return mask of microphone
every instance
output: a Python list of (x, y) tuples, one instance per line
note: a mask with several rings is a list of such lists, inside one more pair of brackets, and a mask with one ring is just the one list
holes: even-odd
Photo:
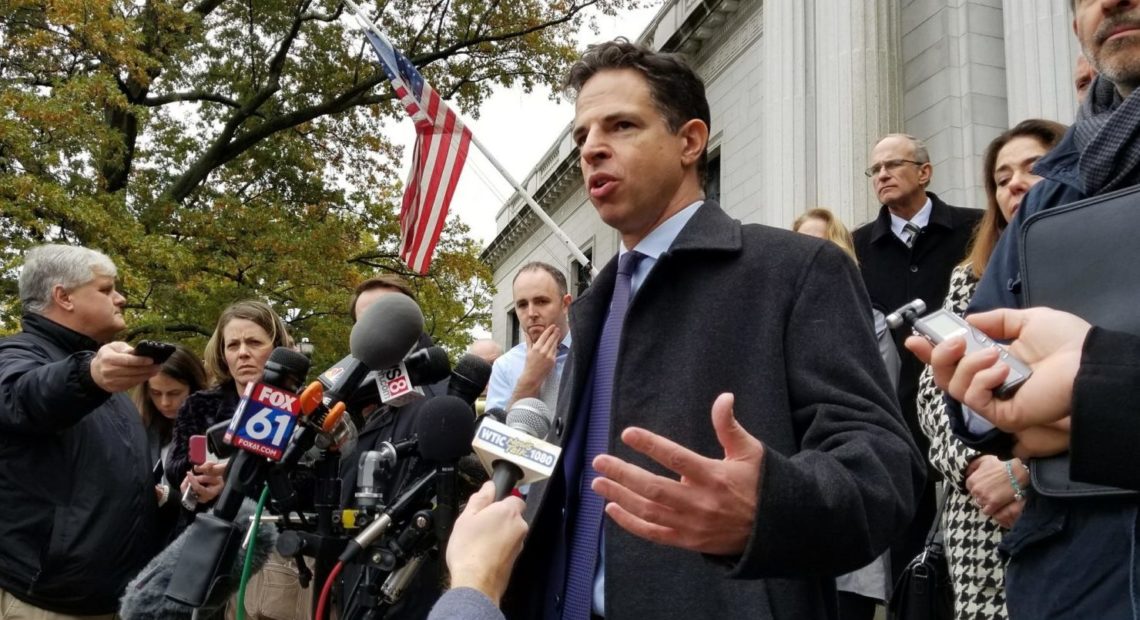
[(499, 407), (494, 407), (485, 411), (484, 416), (501, 423), (506, 423), (507, 412), (503, 409)]
[(356, 391), (365, 385), (365, 380), (370, 370), (365, 364), (350, 354), (341, 359), (318, 376), (318, 380), (322, 385), (325, 398), (341, 402), (346, 402), (351, 400)]
[(368, 308), (353, 327), (350, 336), (350, 348), (352, 356), (373, 370), (387, 369), (399, 364), (418, 342), (423, 329), (423, 315), (418, 305), (407, 296), (395, 294), (382, 296)]
[[(392, 501), (381, 515), (349, 542), (339, 559), (348, 563), (363, 549), (375, 542), (391, 525), (432, 483), (440, 480), (440, 471), (450, 465), (454, 471), (454, 462), (470, 451), (470, 444), (475, 431), (474, 421), (466, 404), (454, 397), (441, 396), (426, 400), (416, 415), (415, 429), (417, 451), (422, 459), (442, 464), (412, 482)], [(447, 498), (441, 498), (438, 502), (441, 506), (447, 502)]]
[(323, 437), (321, 447), (348, 453), (352, 451), (358, 436), (358, 431), (350, 416), (342, 414), (350, 400), (368, 384), (365, 380), (370, 371), (366, 365), (349, 354), (319, 375), (317, 381), (309, 385), (300, 396), (302, 408), (305, 418), (301, 429), (293, 438), (281, 461), (284, 468), (292, 468)]
[(433, 346), (414, 351), (399, 363), (392, 367), (377, 372), (377, 384), (382, 403), (394, 407), (399, 407), (424, 398), (424, 392), (420, 386), (438, 382), (446, 378), (451, 370), (450, 364), (446, 351), (441, 347)]
[(249, 385), (226, 434), (227, 439), (241, 449), (231, 461), (227, 469), (225, 485), (212, 511), (198, 515), (185, 534), (190, 552), (176, 564), (166, 589), (166, 598), (196, 608), (223, 603), (232, 578), (226, 569), (235, 561), (243, 534), (235, 522), (245, 498), (257, 493), (264, 482), (274, 453), (280, 458), (296, 424), (300, 408), (300, 398), (296, 393), (309, 369), (310, 362), (305, 355), (284, 347), (276, 347), (268, 358), (261, 382)]
[(358, 471), (355, 496), (360, 507), (365, 510), (374, 508), (383, 503), (383, 495), (381, 490), (398, 463), (404, 458), (415, 453), (419, 442), (414, 438), (395, 443), (386, 441), (381, 443), (377, 450), (367, 451), (362, 454), (358, 463)]
[[(202, 607), (206, 611), (219, 611), (232, 594), (232, 586), (239, 583), (244, 555), (236, 556), (227, 564), (215, 566), (217, 558), (200, 553), (190, 539), (195, 536), (193, 524), (149, 562), (137, 576), (129, 583), (121, 600), (119, 615), (124, 620), (190, 620), (196, 608), (189, 605), (166, 598), (165, 593), (177, 566), (183, 563), (191, 563), (195, 570), (206, 572), (216, 570), (225, 573), (226, 592), (215, 600), (219, 603), (210, 608)], [(275, 545), (277, 534), (276, 528), (263, 524), (254, 539), (253, 572), (259, 571), (265, 563)], [(247, 536), (256, 505), (251, 501), (245, 501), (238, 510), (236, 526), (242, 539)]]
[(460, 358), (451, 374), (448, 386), (448, 394), (460, 398), (474, 410), (475, 402), (479, 397), (488, 384), (492, 371), (492, 365), (476, 355), (468, 353)]
[(485, 415), (471, 444), (496, 485), (495, 501), (503, 499), (519, 484), (528, 484), (550, 477), (561, 452), (561, 448), (543, 440), (552, 426), (552, 415), (545, 403), (538, 398), (524, 398), (514, 403), (507, 415), (505, 424)]

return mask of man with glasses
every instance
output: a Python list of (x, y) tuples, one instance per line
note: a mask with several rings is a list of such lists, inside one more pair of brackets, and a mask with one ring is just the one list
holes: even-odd
[[(891, 134), (880, 140), (872, 150), (867, 175), (882, 206), (877, 218), (854, 231), (855, 249), (864, 281), (874, 307), (886, 314), (914, 299), (921, 298), (929, 309), (940, 308), (947, 293), (951, 270), (964, 258), (967, 244), (983, 211), (950, 206), (926, 189), (932, 177), (930, 158), (922, 141), (907, 134)], [(929, 443), (918, 424), (916, 402), (918, 380), (923, 364), (904, 350), (905, 330), (899, 330), (895, 337), (902, 363), (897, 387), (901, 410), (915, 440), (924, 456), (928, 454)], [(895, 575), (920, 551), (935, 512), (933, 480), (938, 476), (931, 475), (914, 521), (892, 549), (892, 571)]]

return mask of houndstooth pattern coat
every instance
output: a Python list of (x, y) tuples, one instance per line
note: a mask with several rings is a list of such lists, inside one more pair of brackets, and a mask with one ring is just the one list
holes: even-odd
[[(998, 545), (1005, 531), (971, 503), (971, 497), (965, 487), (967, 464), (980, 454), (966, 446), (952, 434), (943, 404), (943, 393), (934, 384), (931, 368), (927, 366), (920, 377), (917, 405), (918, 420), (923, 431), (930, 441), (929, 460), (948, 483), (948, 497), (942, 520), (947, 556), (955, 594), (955, 617), (959, 620), (986, 620), (1007, 618), (1004, 593), (1004, 579), (1005, 561), (998, 555)], [(963, 316), (978, 282), (969, 266), (958, 266), (952, 271), (949, 289), (943, 308)]]

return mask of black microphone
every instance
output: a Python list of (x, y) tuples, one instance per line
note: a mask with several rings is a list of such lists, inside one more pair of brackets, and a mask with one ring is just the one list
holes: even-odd
[(432, 346), (417, 350), (402, 361), (413, 385), (422, 386), (436, 383), (448, 378), (452, 369), (446, 350), (439, 346)]
[(352, 329), (350, 336), (350, 348), (352, 356), (364, 363), (369, 369), (378, 371), (387, 369), (399, 364), (418, 342), (423, 329), (423, 315), (418, 305), (410, 298), (401, 294), (391, 294), (382, 296), (367, 308)]
[(476, 355), (468, 353), (460, 358), (451, 374), (448, 386), (448, 394), (460, 398), (474, 410), (475, 402), (479, 397), (488, 384), (492, 371), (492, 365)]
[[(166, 590), (166, 597), (181, 604), (196, 608), (223, 604), (232, 589), (233, 576), (227, 569), (235, 560), (243, 538), (242, 530), (235, 522), (245, 497), (259, 493), (271, 463), (257, 446), (243, 443), (240, 426), (261, 427), (261, 416), (272, 410), (261, 404), (251, 405), (260, 410), (246, 413), (247, 406), (255, 402), (249, 397), (262, 398), (267, 394), (283, 408), (299, 409), (296, 393), (309, 369), (310, 362), (305, 355), (284, 347), (276, 347), (267, 360), (261, 381), (251, 386), (235, 414), (230, 428), (239, 432), (234, 435), (234, 443), (243, 450), (236, 454), (227, 468), (225, 485), (211, 512), (198, 515), (186, 531), (187, 545), (192, 551), (176, 564)], [(271, 440), (273, 434), (267, 431), (265, 440)]]
[[(407, 485), (379, 517), (348, 543), (339, 559), (349, 563), (360, 551), (375, 542), (423, 492), (430, 488), (432, 481), (436, 482), (438, 495), (438, 487), (441, 477), (439, 471), (450, 463), (454, 469), (454, 462), (470, 451), (470, 446), (475, 429), (474, 421), (465, 403), (453, 397), (441, 396), (425, 401), (417, 413), (415, 425), (417, 450), (422, 459), (440, 464), (440, 468), (428, 472)], [(441, 498), (438, 503), (443, 504), (448, 498)]]
[(434, 523), (441, 550), (445, 550), (448, 538), (458, 512), (458, 460), (471, 452), (471, 444), (475, 431), (475, 420), (470, 408), (465, 402), (455, 396), (440, 396), (426, 401), (416, 420), (416, 435), (419, 441), (419, 451), (422, 458), (439, 464), (436, 477), (436, 517)]
[[(128, 585), (121, 601), (119, 616), (124, 620), (189, 620), (196, 608), (167, 598), (165, 593), (177, 566), (186, 563), (193, 565), (194, 569), (202, 572), (218, 570), (225, 572), (227, 583), (238, 584), (245, 554), (234, 556), (229, 563), (221, 566), (214, 566), (216, 558), (207, 556), (199, 552), (191, 541), (192, 529), (187, 529), (160, 553), (152, 559)], [(277, 537), (277, 528), (262, 524), (254, 541), (253, 574), (261, 569), (274, 547)], [(243, 503), (237, 514), (236, 525), (240, 534), (239, 539), (245, 539), (256, 507), (252, 500)], [(226, 591), (224, 596), (217, 599), (219, 603), (212, 609), (203, 607), (205, 611), (220, 610), (233, 592)]]
[(504, 424), (506, 423), (507, 411), (499, 407), (493, 407), (485, 411), (484, 416)]
[(324, 397), (335, 402), (347, 402), (351, 400), (357, 390), (361, 389), (370, 370), (368, 366), (353, 356), (349, 355), (341, 359), (318, 376), (323, 388)]
[(491, 474), (495, 487), (495, 501), (503, 499), (522, 481), (532, 482), (549, 476), (560, 453), (560, 448), (543, 441), (552, 426), (553, 417), (546, 404), (538, 398), (524, 398), (515, 402), (507, 414), (505, 424), (485, 415), (473, 442), (473, 447)]

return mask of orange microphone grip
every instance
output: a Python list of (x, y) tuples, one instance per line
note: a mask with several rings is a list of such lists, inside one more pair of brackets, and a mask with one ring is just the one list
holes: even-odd
[(325, 417), (322, 426), (322, 430), (326, 433), (331, 433), (336, 427), (346, 410), (345, 406), (343, 402), (337, 402), (329, 411)]
[(318, 381), (314, 381), (300, 394), (299, 399), (300, 404), (303, 415), (308, 416), (321, 404), (323, 397), (323, 385)]

